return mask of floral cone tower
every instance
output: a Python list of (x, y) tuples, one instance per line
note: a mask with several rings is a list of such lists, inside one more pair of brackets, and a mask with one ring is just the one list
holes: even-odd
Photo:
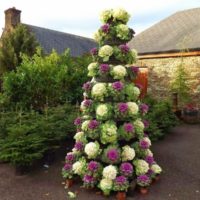
[(67, 153), (66, 158), (66, 163), (62, 169), (63, 177), (68, 179), (72, 179), (77, 176), (81, 178), (84, 187), (89, 188), (97, 187), (101, 189), (105, 195), (109, 195), (112, 190), (118, 192), (118, 197), (120, 192), (127, 192), (132, 182), (136, 182), (141, 188), (147, 188), (155, 177), (161, 173), (161, 169), (156, 163), (150, 150), (151, 142), (145, 132), (148, 122), (142, 119), (148, 110), (148, 106), (140, 102), (138, 98), (140, 94), (140, 89), (133, 84), (133, 79), (137, 76), (138, 68), (132, 65), (136, 60), (136, 50), (130, 50), (126, 43), (132, 39), (134, 31), (126, 25), (131, 16), (123, 9), (105, 10), (100, 17), (103, 24), (95, 35), (95, 40), (99, 43), (99, 47), (91, 50), (94, 60), (88, 67), (88, 75), (93, 79), (83, 85), (84, 93), (84, 100), (81, 104), (82, 115), (76, 119), (74, 123), (77, 127), (77, 132), (74, 137), (75, 141), (75, 145), (71, 152)]

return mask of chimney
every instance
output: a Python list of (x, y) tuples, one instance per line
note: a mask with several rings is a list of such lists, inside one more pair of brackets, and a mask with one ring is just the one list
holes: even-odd
[(13, 27), (14, 28), (20, 23), (20, 19), (21, 11), (16, 9), (15, 7), (11, 8), (10, 8), (4, 11), (5, 13), (5, 27), (4, 31), (12, 31)]

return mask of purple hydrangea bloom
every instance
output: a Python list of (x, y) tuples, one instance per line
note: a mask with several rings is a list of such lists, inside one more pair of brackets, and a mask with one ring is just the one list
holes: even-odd
[(125, 103), (119, 103), (118, 106), (118, 108), (121, 113), (125, 113), (128, 109), (128, 105)]
[(84, 83), (82, 88), (86, 91), (89, 91), (91, 88), (92, 87), (91, 82), (88, 82)]
[(105, 24), (101, 26), (101, 30), (105, 33), (108, 33), (109, 31), (110, 25), (109, 24)]
[(92, 100), (88, 99), (87, 99), (83, 101), (83, 105), (86, 107), (90, 107), (92, 104)]
[(91, 120), (88, 125), (89, 129), (93, 129), (92, 130), (97, 128), (99, 124), (99, 122), (95, 120)]
[(132, 72), (137, 74), (139, 71), (139, 67), (135, 66), (131, 66), (131, 68)]
[(117, 150), (115, 149), (110, 149), (107, 153), (107, 157), (110, 159), (108, 160), (115, 161), (119, 158), (119, 154)]
[(147, 120), (143, 120), (144, 126), (146, 128), (150, 127), (149, 126), (149, 121)]
[(121, 91), (123, 88), (123, 83), (119, 81), (112, 83), (113, 90), (114, 89), (118, 91)]
[(143, 104), (139, 104), (141, 105), (139, 106), (142, 113), (143, 114), (147, 113), (149, 109), (149, 106), (147, 104), (141, 103)]
[(68, 163), (66, 163), (63, 168), (64, 170), (68, 171), (72, 169), (72, 164)]
[(139, 146), (143, 149), (148, 149), (149, 147), (149, 143), (147, 141), (143, 140), (142, 139), (139, 143)]
[(124, 130), (127, 132), (133, 132), (134, 130), (134, 126), (130, 123), (125, 123), (124, 126)]
[(100, 71), (103, 73), (107, 73), (109, 70), (109, 65), (107, 64), (101, 64), (100, 67)]
[(88, 174), (84, 175), (83, 180), (85, 183), (90, 183), (94, 182), (94, 177), (90, 175), (86, 175)]
[(118, 47), (121, 49), (122, 53), (128, 53), (130, 50), (131, 49), (127, 46), (129, 45), (123, 44)]
[(97, 55), (98, 53), (98, 49), (96, 48), (92, 48), (90, 51), (91, 55)]
[(74, 125), (78, 126), (81, 125), (82, 121), (81, 117), (77, 117), (74, 121)]
[(82, 142), (76, 142), (74, 148), (78, 151), (84, 150), (83, 149), (84, 146)]
[(99, 166), (98, 162), (94, 161), (90, 161), (90, 163), (88, 165), (88, 169), (91, 171), (96, 171), (97, 170)]
[(146, 175), (141, 175), (137, 177), (137, 182), (141, 182), (146, 183), (150, 182), (150, 178)]
[(130, 163), (126, 162), (121, 164), (120, 169), (121, 174), (124, 174), (122, 175), (128, 176), (132, 174), (133, 172), (133, 167)]
[(69, 162), (70, 162), (74, 161), (74, 154), (72, 153), (68, 153), (65, 158), (66, 161)]
[(146, 156), (145, 161), (150, 164), (150, 165), (154, 163), (154, 159), (153, 156)]
[(124, 176), (118, 176), (117, 178), (116, 176), (115, 182), (118, 184), (123, 184), (127, 182), (127, 178)]

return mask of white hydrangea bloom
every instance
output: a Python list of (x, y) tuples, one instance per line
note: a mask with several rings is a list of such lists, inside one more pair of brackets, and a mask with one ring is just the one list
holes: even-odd
[(139, 175), (146, 174), (147, 173), (149, 169), (149, 165), (145, 160), (139, 159), (138, 160), (134, 162), (136, 169), (136, 174)]
[(100, 17), (100, 21), (103, 23), (105, 23), (111, 18), (112, 14), (112, 10), (111, 9), (109, 10), (103, 10), (105, 11), (101, 12)]
[(95, 72), (96, 71), (98, 67), (98, 63), (97, 62), (93, 62), (94, 63), (90, 63), (88, 66), (88, 76), (95, 76), (96, 75)]
[(113, 48), (112, 47), (108, 45), (106, 45), (102, 46), (99, 50), (99, 51), (98, 55), (103, 58), (106, 57), (110, 57), (113, 53)]
[(107, 91), (106, 86), (104, 83), (98, 83), (94, 85), (91, 92), (92, 94), (92, 96), (97, 97), (104, 96), (102, 95), (106, 94)]
[(122, 161), (124, 161), (133, 160), (135, 157), (135, 150), (129, 146), (127, 145), (123, 147), (122, 150)]
[(138, 120), (134, 121), (134, 125), (136, 129), (136, 132), (140, 132), (138, 133), (143, 132), (144, 128), (145, 128), (144, 123), (140, 120), (142, 119), (136, 119)]
[(97, 155), (99, 151), (99, 145), (98, 144), (94, 142), (91, 142), (85, 145), (85, 147), (84, 152), (85, 150), (85, 152), (88, 156), (88, 158), (95, 158)]
[(137, 104), (134, 102), (128, 102), (127, 105), (128, 103), (128, 108), (130, 113), (134, 115), (138, 113), (139, 109)]
[(107, 179), (105, 178), (101, 180), (100, 183), (100, 188), (103, 190), (111, 190), (112, 189), (113, 181), (111, 179)]
[(100, 42), (101, 38), (100, 33), (99, 35), (99, 31), (98, 31), (94, 33), (93, 37), (94, 39), (97, 43)]
[(112, 166), (114, 165), (110, 165), (106, 167), (103, 169), (103, 177), (107, 179), (114, 180), (116, 178), (117, 172), (116, 167)]
[(114, 66), (112, 72), (112, 73), (114, 77), (114, 79), (120, 79), (124, 78), (127, 74), (126, 68), (125, 67), (121, 65), (116, 65), (118, 66)]
[(75, 162), (72, 166), (72, 170), (75, 172), (73, 173), (80, 175), (82, 173), (83, 163), (80, 161)]
[(157, 164), (153, 164), (151, 167), (151, 168), (156, 174), (160, 174), (162, 171), (161, 167)]
[(99, 105), (98, 105), (96, 110), (96, 114), (102, 117), (107, 115), (108, 111), (108, 108), (106, 104), (101, 104)]
[(140, 94), (140, 89), (138, 87), (134, 87), (134, 93), (137, 98)]
[(84, 132), (77, 132), (74, 137), (75, 140), (77, 141), (81, 141), (84, 136)]
[(119, 24), (116, 28), (117, 36), (118, 38), (123, 39), (127, 39), (127, 38), (129, 34), (129, 27), (128, 26), (123, 24)]
[(128, 21), (130, 17), (130, 15), (126, 12), (127, 11), (121, 8), (118, 8), (113, 10), (113, 15), (114, 19), (120, 20), (124, 22), (124, 23), (128, 22)]
[(91, 121), (87, 120), (83, 122), (81, 128), (84, 132), (85, 131), (88, 129), (89, 122)]

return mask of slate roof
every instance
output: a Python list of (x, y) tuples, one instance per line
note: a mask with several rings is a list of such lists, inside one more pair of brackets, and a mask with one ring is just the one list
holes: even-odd
[(46, 53), (48, 54), (53, 50), (51, 49), (55, 49), (59, 54), (64, 52), (65, 49), (70, 48), (71, 55), (75, 57), (89, 52), (91, 48), (95, 47), (96, 43), (91, 39), (67, 33), (57, 31), (45, 28), (34, 26), (32, 25), (24, 24), (35, 36), (37, 40), (40, 44)]
[(129, 42), (129, 46), (136, 49), (140, 55), (156, 53), (176, 52), (180, 52), (180, 49), (196, 50), (200, 50), (200, 7), (192, 9), (181, 11), (174, 14), (154, 25), (146, 30), (137, 35)]

